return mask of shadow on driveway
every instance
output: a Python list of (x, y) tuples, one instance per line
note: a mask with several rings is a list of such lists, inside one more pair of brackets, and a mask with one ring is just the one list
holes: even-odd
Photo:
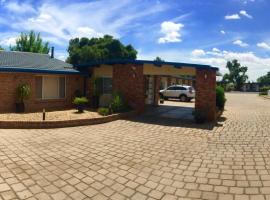
[(149, 107), (147, 108), (145, 113), (141, 115), (131, 119), (130, 120), (135, 122), (142, 123), (152, 124), (165, 126), (178, 127), (183, 127), (200, 129), (211, 130), (215, 127), (223, 126), (219, 122), (226, 120), (227, 119), (223, 119), (220, 121), (212, 123), (208, 123), (200, 124), (195, 123), (192, 113), (194, 110), (194, 104), (179, 102), (167, 102), (163, 105), (160, 105), (156, 107)]

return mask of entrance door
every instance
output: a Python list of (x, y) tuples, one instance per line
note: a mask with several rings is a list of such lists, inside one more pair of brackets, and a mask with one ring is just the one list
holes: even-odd
[(154, 103), (154, 94), (155, 96), (154, 89), (154, 76), (146, 76), (146, 83), (145, 81), (146, 87), (146, 98), (145, 103), (149, 105), (153, 105)]

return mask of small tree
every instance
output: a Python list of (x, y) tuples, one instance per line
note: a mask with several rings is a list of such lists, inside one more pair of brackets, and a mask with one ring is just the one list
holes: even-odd
[(6, 50), (1, 46), (0, 46), (0, 50)]
[(164, 62), (163, 58), (162, 60), (158, 55), (154, 60), (154, 61), (159, 62)]
[(262, 84), (265, 85), (270, 85), (270, 70), (266, 75), (262, 76), (257, 79), (257, 82)]
[(17, 88), (17, 96), (18, 102), (16, 104), (16, 111), (19, 112), (24, 112), (25, 110), (24, 100), (28, 99), (29, 98), (31, 94), (31, 90), (29, 86), (30, 85), (24, 84), (20, 84)]
[(223, 78), (223, 82), (229, 83), (233, 83), (236, 89), (236, 90), (240, 90), (245, 82), (247, 81), (248, 77), (246, 74), (248, 68), (244, 66), (241, 66), (241, 65), (236, 59), (232, 61), (228, 61), (226, 67), (229, 71), (229, 73), (224, 74)]
[(49, 48), (49, 43), (47, 42), (44, 43), (40, 35), (40, 33), (37, 34), (33, 31), (28, 32), (30, 33), (21, 33), (21, 34), (16, 40), (16, 45), (10, 48), (11, 51), (17, 51), (30, 52), (37, 53), (48, 54), (50, 49)]

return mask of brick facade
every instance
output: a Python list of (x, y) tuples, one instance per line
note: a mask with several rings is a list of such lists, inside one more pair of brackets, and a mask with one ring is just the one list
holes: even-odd
[(197, 69), (196, 74), (196, 93), (195, 110), (200, 112), (204, 112), (205, 113), (207, 117), (207, 121), (212, 121), (216, 120), (216, 93), (215, 89), (216, 85), (216, 72), (215, 70), (203, 69)]
[(157, 106), (158, 106), (159, 102), (159, 96), (160, 86), (161, 80), (161, 76), (154, 76), (154, 81), (155, 89), (154, 93), (155, 93), (154, 101), (154, 105)]
[(45, 74), (21, 73), (2, 73), (1, 71), (0, 76), (0, 113), (7, 112), (15, 112), (16, 94), (16, 89), (19, 84), (25, 83), (29, 85), (31, 89), (31, 95), (29, 99), (25, 101), (25, 106), (26, 112), (42, 111), (43, 107), (47, 110), (55, 110), (69, 108), (73, 107), (72, 103), (74, 96), (76, 90), (83, 92), (83, 77), (79, 75), (65, 75), (66, 79), (66, 98), (57, 100), (42, 100), (36, 99), (35, 94), (36, 94), (35, 89), (35, 75), (47, 75)]
[(143, 72), (143, 66), (141, 65), (134, 65), (130, 64), (122, 65), (118, 64), (120, 65), (114, 65), (113, 68), (113, 90), (118, 91), (123, 95), (127, 104), (140, 113), (144, 111), (145, 105), (145, 82)]

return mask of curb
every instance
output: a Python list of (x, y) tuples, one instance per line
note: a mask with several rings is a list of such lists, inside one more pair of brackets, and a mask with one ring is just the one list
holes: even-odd
[(91, 125), (100, 124), (109, 122), (121, 119), (126, 119), (137, 115), (137, 111), (130, 111), (132, 112), (114, 114), (109, 116), (105, 116), (100, 118), (82, 119), (71, 120), (61, 121), (0, 121), (0, 128), (3, 129), (43, 129), (58, 128), (73, 127)]

